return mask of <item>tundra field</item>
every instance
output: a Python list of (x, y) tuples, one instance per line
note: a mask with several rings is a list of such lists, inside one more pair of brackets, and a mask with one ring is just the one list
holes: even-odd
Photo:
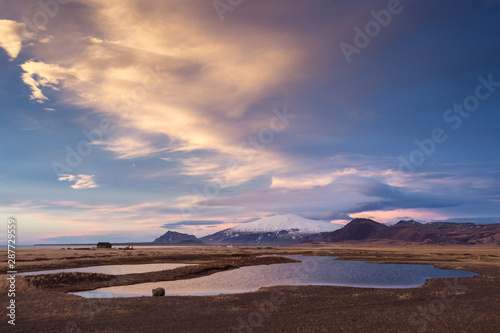
[[(169, 271), (114, 276), (84, 273), (62, 273), (40, 276), (16, 276), (16, 326), (9, 325), (6, 315), (0, 325), (2, 331), (31, 332), (354, 332), (498, 332), (500, 319), (500, 247), (357, 247), (344, 245), (340, 247), (185, 247), (145, 248), (128, 251), (115, 249), (73, 250), (65, 249), (39, 249), (17, 250), (16, 267), (19, 272), (116, 264), (175, 263), (193, 263), (199, 265), (179, 268)], [(439, 268), (468, 270), (481, 274), (471, 278), (443, 278), (429, 280), (424, 286), (408, 289), (382, 289), (322, 286), (280, 286), (262, 289), (252, 293), (200, 297), (188, 296), (140, 297), (105, 299), (87, 299), (68, 294), (69, 291), (88, 290), (102, 287), (138, 283), (193, 278), (244, 266), (288, 262), (293, 260), (277, 257), (257, 257), (266, 254), (294, 254), (339, 256), (338, 260), (358, 260), (380, 263), (432, 264)], [(7, 276), (1, 279), (1, 305), (9, 303)], [(6, 271), (7, 255), (5, 249), (1, 255), (2, 270)]]

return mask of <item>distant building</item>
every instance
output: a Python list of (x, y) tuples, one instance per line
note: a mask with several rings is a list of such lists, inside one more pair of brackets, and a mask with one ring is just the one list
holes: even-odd
[(98, 248), (112, 248), (112, 247), (111, 243), (107, 242), (98, 242), (97, 247)]

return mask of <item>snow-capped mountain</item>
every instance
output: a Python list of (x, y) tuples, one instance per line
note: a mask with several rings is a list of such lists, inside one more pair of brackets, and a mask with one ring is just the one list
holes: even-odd
[(215, 244), (241, 244), (253, 245), (258, 244), (265, 245), (278, 245), (298, 243), (312, 235), (335, 231), (344, 225), (334, 224), (327, 222), (307, 219), (293, 214), (286, 214), (284, 215), (277, 215), (238, 225), (201, 238), (205, 242)]
[(311, 234), (330, 231), (334, 231), (343, 226), (341, 225), (332, 224), (324, 221), (312, 220), (291, 214), (286, 214), (284, 215), (277, 215), (260, 219), (255, 221), (241, 224), (231, 228), (232, 231), (241, 232), (272, 232), (286, 230), (293, 231), (300, 234)]

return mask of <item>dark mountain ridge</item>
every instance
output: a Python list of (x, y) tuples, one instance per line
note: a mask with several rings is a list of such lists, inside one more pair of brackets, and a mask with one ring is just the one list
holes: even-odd
[(408, 244), (451, 245), (485, 245), (496, 246), (500, 245), (500, 224), (478, 225), (471, 223), (439, 222), (421, 223), (412, 220), (408, 221), (400, 221), (394, 225), (390, 226), (368, 219), (355, 219), (342, 228), (327, 234), (319, 241), (312, 239), (307, 240), (311, 243), (338, 243), (342, 242), (365, 243)]
[(191, 243), (195, 244), (196, 243), (203, 243), (203, 242), (199, 240), (196, 236), (183, 233), (181, 233), (173, 231), (167, 231), (166, 233), (159, 237), (155, 239), (153, 243), (170, 243), (168, 244), (181, 243), (186, 244)]

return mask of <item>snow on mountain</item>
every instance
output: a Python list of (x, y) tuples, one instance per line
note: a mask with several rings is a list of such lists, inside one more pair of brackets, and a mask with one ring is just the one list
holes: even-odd
[(277, 215), (260, 219), (255, 221), (241, 224), (229, 229), (234, 232), (251, 233), (258, 233), (273, 232), (285, 230), (300, 234), (311, 234), (334, 231), (344, 226), (343, 225), (330, 223), (323, 221), (312, 220), (291, 214), (287, 214), (283, 215)]
[(293, 214), (287, 214), (285, 215), (278, 215), (257, 220), (252, 222), (244, 223), (234, 227), (223, 230), (201, 238), (205, 242), (212, 244), (232, 244), (249, 245), (258, 244), (281, 245), (298, 243), (315, 235), (320, 238), (323, 233), (328, 233), (340, 229), (344, 225), (333, 224), (323, 221), (310, 220)]

